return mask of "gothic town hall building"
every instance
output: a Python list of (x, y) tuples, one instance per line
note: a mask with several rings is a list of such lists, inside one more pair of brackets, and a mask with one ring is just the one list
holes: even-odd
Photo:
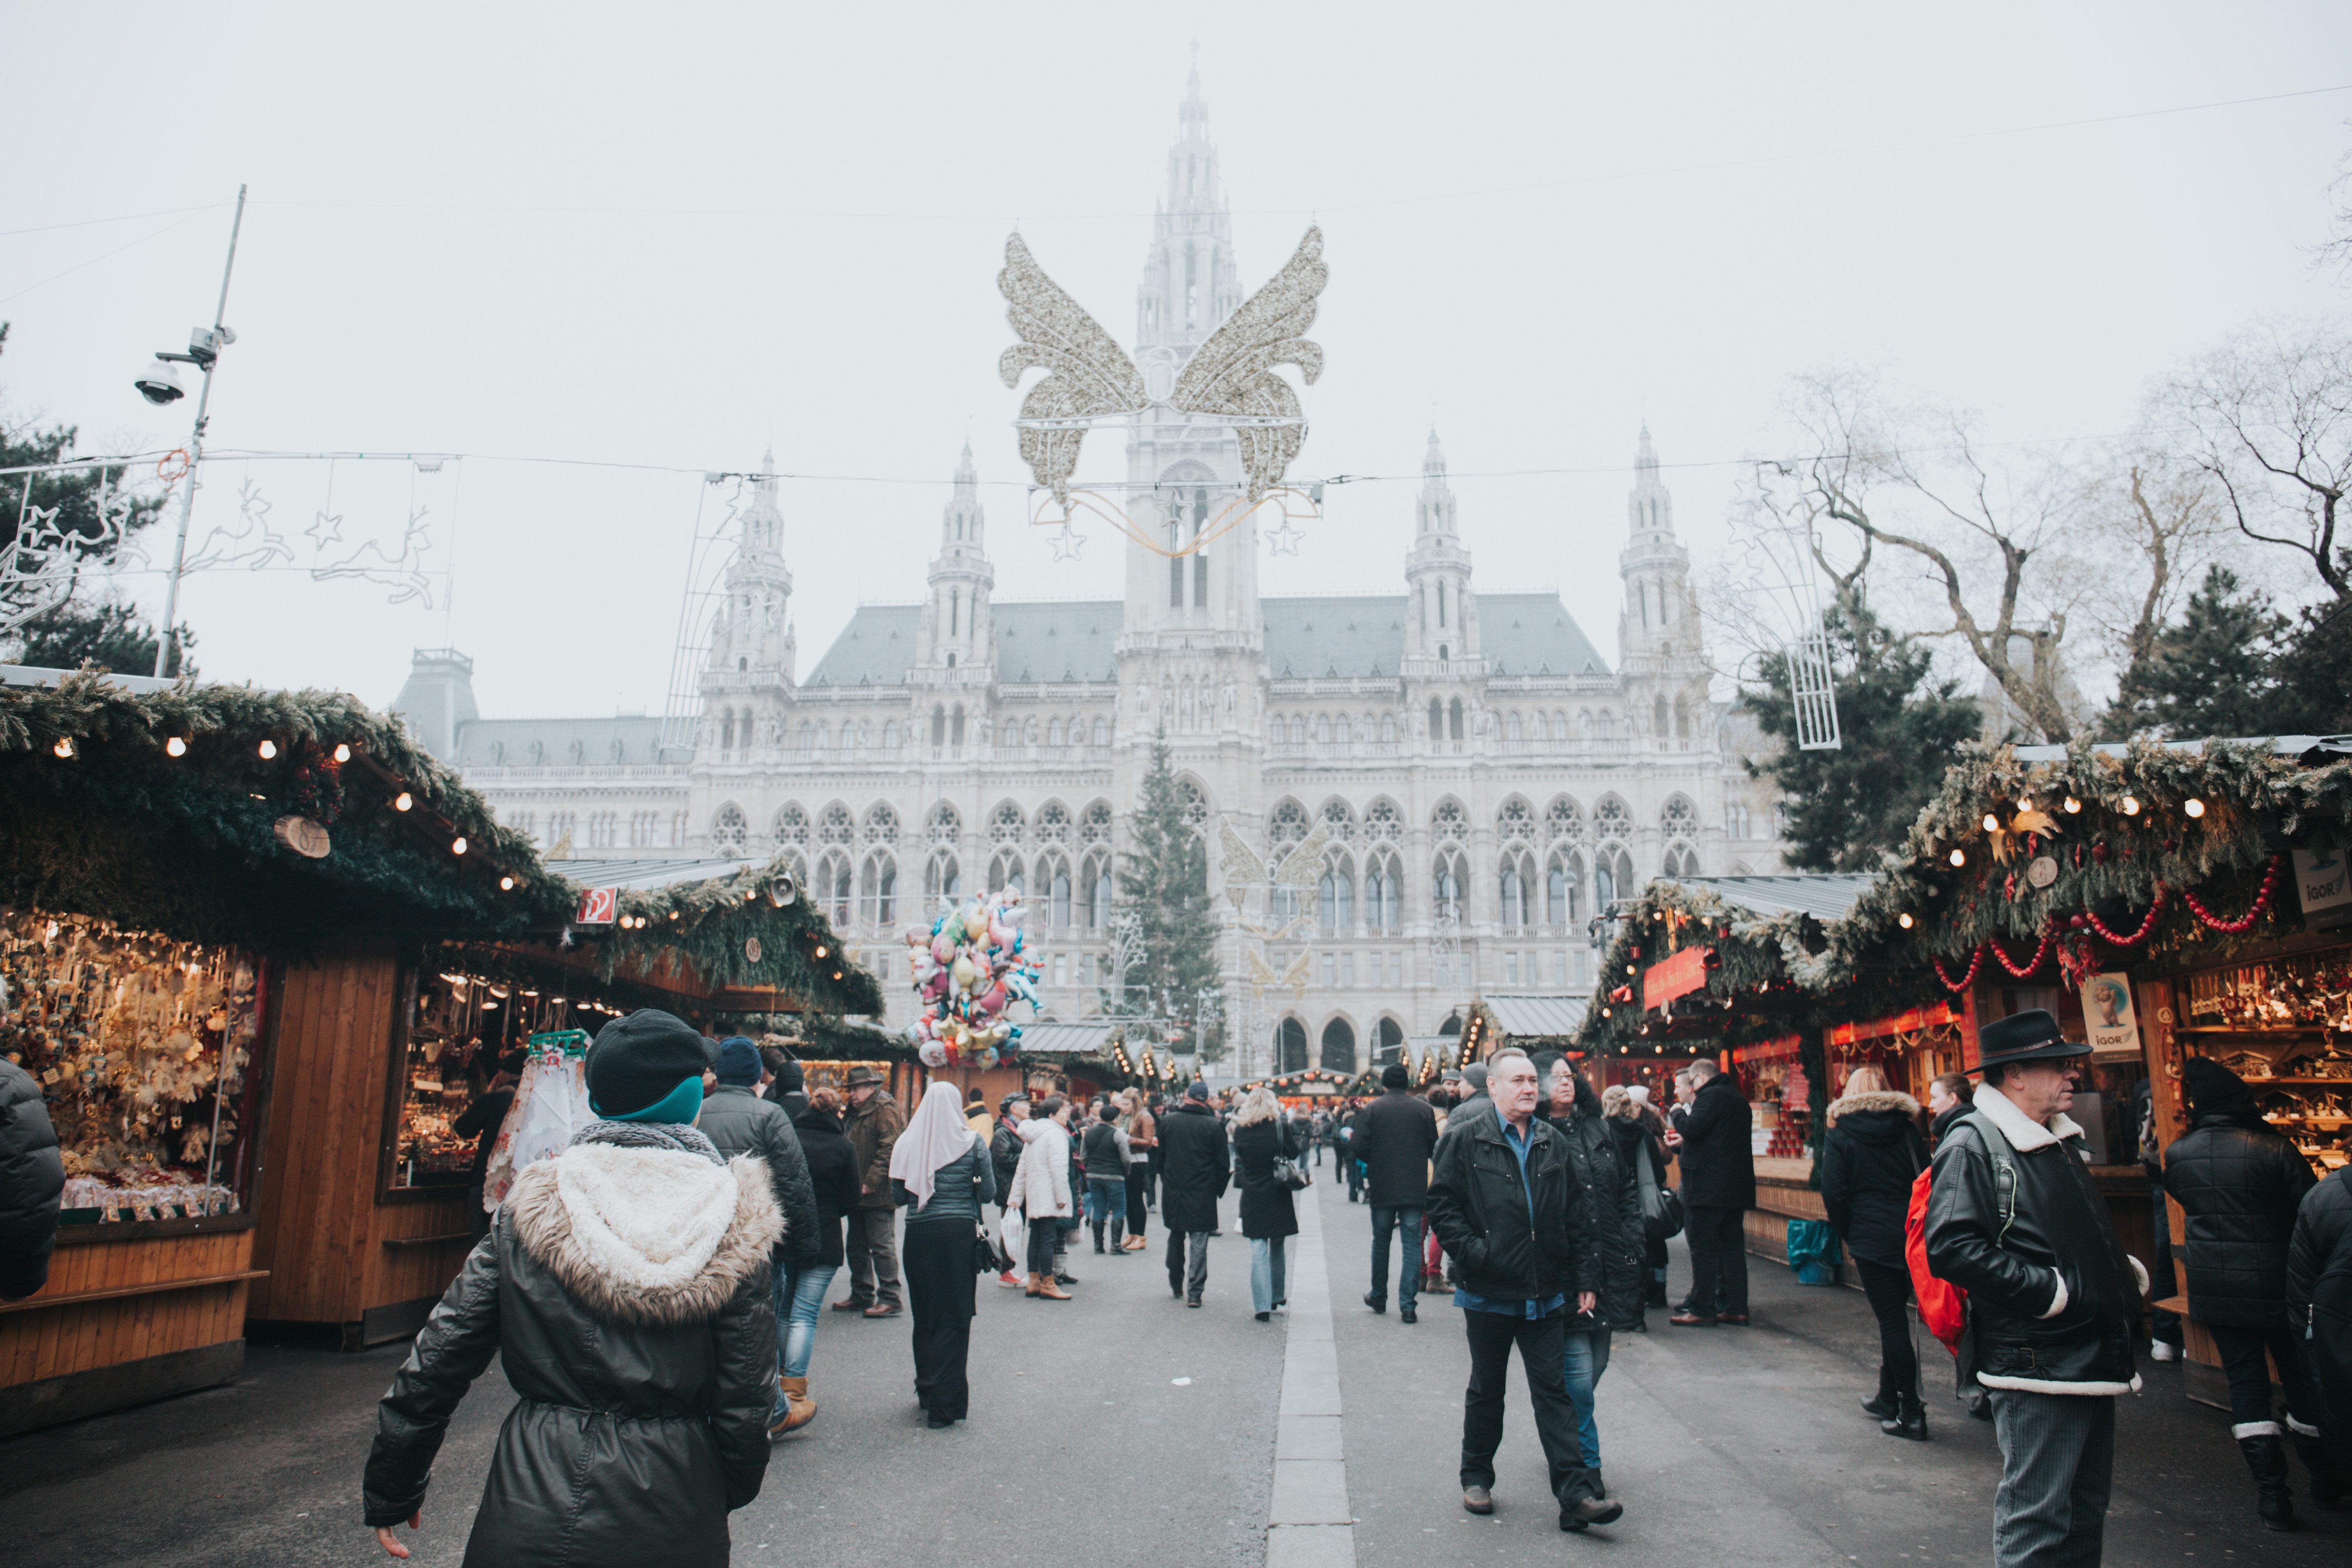
[[(912, 1019), (900, 932), (947, 895), (1020, 884), (1054, 1016), (1092, 1014), (1111, 963), (1116, 854), (1160, 732), (1214, 847), (1219, 818), (1269, 858), (1326, 826), (1325, 868), (1307, 917), (1261, 959), (1304, 982), (1252, 996), (1242, 931), (1224, 938), (1227, 1015), (1259, 1037), (1238, 1039), (1240, 1068), (1366, 1066), (1382, 1047), (1439, 1033), (1475, 992), (1591, 995), (1597, 981), (1590, 921), (1653, 875), (1778, 871), (1769, 796), (1739, 765), (1761, 743), (1738, 714), (1710, 700), (1688, 558), (1644, 428), (1618, 556), (1624, 594), (1613, 669), (1553, 595), (1482, 590), (1437, 436), (1430, 436), (1399, 593), (1369, 596), (1261, 597), (1255, 517), (1194, 553), (1171, 557), (1129, 542), (1122, 598), (1095, 602), (999, 602), (970, 449), (956, 471), (919, 601), (864, 607), (803, 676), (791, 631), (787, 525), (772, 477), (755, 481), (712, 634), (690, 745), (663, 749), (663, 719), (480, 719), (467, 659), (451, 650), (421, 650), (394, 709), (515, 827), (580, 859), (787, 856), (855, 952), (883, 981), (893, 1026)], [(1245, 297), (1196, 72), (1181, 115), (1138, 297), (1138, 367), (1160, 385)], [(1126, 428), (1129, 495), (1157, 496), (1172, 542), (1241, 491), (1240, 457), (1232, 437), (1143, 415)]]

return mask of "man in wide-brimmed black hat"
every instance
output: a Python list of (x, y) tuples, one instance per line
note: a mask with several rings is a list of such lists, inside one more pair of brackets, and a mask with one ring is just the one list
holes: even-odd
[(1987, 1025), (1979, 1033), (1981, 1082), (1969, 1112), (1953, 1122), (1937, 1150), (1924, 1228), (1930, 1271), (1967, 1291), (1977, 1378), (1989, 1391), (2004, 1465), (1994, 1509), (1995, 1568), (2041, 1562), (2098, 1563), (2112, 1481), (2116, 1395), (2138, 1388), (2131, 1339), (2147, 1281), (2139, 1264), (2123, 1251), (2086, 1168), (2082, 1129), (2066, 1115), (2089, 1047), (2066, 1040), (2052, 1014), (2034, 1009)]

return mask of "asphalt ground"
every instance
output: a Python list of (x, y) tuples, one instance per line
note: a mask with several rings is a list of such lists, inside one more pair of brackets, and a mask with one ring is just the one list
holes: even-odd
[[(1591, 1554), (1626, 1564), (1983, 1562), (2000, 1462), (1991, 1431), (1947, 1398), (1947, 1352), (1918, 1333), (1931, 1389), (1928, 1445), (1885, 1438), (1854, 1403), (1875, 1387), (1876, 1333), (1858, 1291), (1800, 1287), (1780, 1265), (1751, 1258), (1752, 1327), (1676, 1331), (1654, 1310), (1652, 1333), (1619, 1336), (1598, 1396), (1606, 1478), (1628, 1511), (1619, 1523), (1571, 1537), (1558, 1531), (1523, 1386), (1512, 1392), (1492, 1518), (1463, 1513), (1455, 1475), (1466, 1352), (1457, 1312), (1444, 1297), (1424, 1298), (1417, 1326), (1364, 1309), (1370, 1215), (1349, 1203), (1323, 1164), (1297, 1249), (1292, 1320), (1252, 1321), (1244, 1242), (1229, 1198), (1202, 1310), (1169, 1295), (1155, 1223), (1149, 1253), (1122, 1258), (1074, 1253), (1075, 1301), (1035, 1302), (983, 1279), (973, 1335), (971, 1420), (939, 1434), (926, 1428), (912, 1400), (908, 1322), (825, 1314), (811, 1371), (817, 1421), (777, 1446), (761, 1498), (731, 1518), (736, 1563), (949, 1563), (978, 1568), (1064, 1559), (1166, 1568), (1546, 1563)], [(378, 1397), (405, 1351), (404, 1344), (357, 1354), (255, 1347), (236, 1384), (0, 1443), (0, 1560), (13, 1568), (348, 1563), (384, 1561), (359, 1521), (359, 1483)], [(2144, 1394), (2119, 1402), (2117, 1480), (2105, 1559), (2113, 1565), (2253, 1560), (2293, 1565), (2352, 1562), (2352, 1517), (2309, 1508), (2300, 1534), (2263, 1532), (2224, 1414), (2184, 1398), (2178, 1366), (2149, 1367)], [(412, 1563), (457, 1563), (497, 1427), (512, 1399), (495, 1368), (470, 1394), (451, 1426)]]

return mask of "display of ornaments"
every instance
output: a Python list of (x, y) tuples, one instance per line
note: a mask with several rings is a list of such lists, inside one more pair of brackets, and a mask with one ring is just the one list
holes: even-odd
[(1017, 1056), (1020, 1029), (1005, 1015), (1013, 1001), (1025, 1001), (1036, 1011), (1038, 966), (1025, 952), (1025, 934), (1019, 927), (1022, 894), (1008, 888), (980, 900), (943, 904), (927, 933), (919, 928), (907, 931), (912, 983), (924, 1011), (907, 1032), (924, 1065), (936, 1068), (972, 1061), (989, 1068)]

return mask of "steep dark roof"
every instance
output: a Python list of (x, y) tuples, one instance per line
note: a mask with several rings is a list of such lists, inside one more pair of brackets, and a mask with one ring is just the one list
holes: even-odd
[[(658, 717), (634, 715), (625, 717), (567, 719), (469, 720), (458, 724), (456, 754), (446, 760), (460, 769), (501, 766), (574, 766), (573, 743), (580, 746), (576, 765), (648, 764), (657, 762), (662, 722)], [(536, 762), (530, 749), (535, 742), (541, 748)]]

